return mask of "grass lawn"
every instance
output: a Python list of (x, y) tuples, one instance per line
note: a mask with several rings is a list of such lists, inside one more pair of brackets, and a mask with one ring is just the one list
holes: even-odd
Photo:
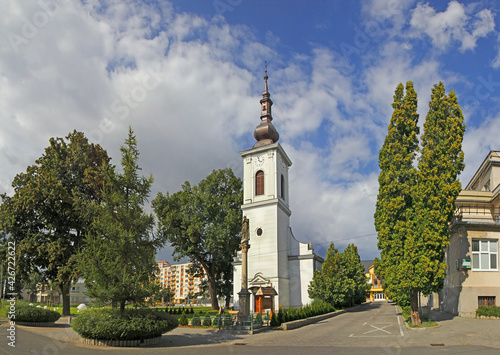
[[(43, 309), (46, 305), (47, 309), (59, 312), (61, 315), (62, 313), (62, 305), (53, 305), (49, 307), (45, 304), (41, 303), (32, 303), (34, 307), (38, 306), (39, 304)], [(9, 310), (10, 306), (10, 303), (6, 300), (5, 299), (4, 306), (0, 311), (0, 317), (5, 318), (7, 318), (7, 314)], [(79, 314), (79, 312), (77, 308), (78, 305), (70, 305), (70, 313), (71, 315), (75, 315)], [(16, 300), (16, 306), (23, 305), (29, 305), (30, 303), (26, 301), (22, 300), (18, 300), (17, 302)]]
[(402, 315), (405, 320), (405, 321), (409, 327), (414, 328), (419, 328), (434, 327), (438, 325), (439, 324), (435, 321), (431, 320), (426, 317), (421, 317), (421, 325), (416, 325), (411, 323), (411, 313), (408, 311), (402, 310)]

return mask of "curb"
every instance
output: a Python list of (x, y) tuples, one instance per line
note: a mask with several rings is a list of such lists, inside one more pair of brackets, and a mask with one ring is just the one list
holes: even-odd
[(53, 322), (30, 322), (20, 321), (16, 321), (15, 325), (34, 327), (52, 327), (55, 325), (55, 321)]
[(346, 312), (345, 310), (341, 310), (325, 314), (304, 319), (288, 322), (282, 324), (282, 329), (285, 330), (297, 329), (306, 325), (312, 324), (322, 320), (337, 316)]
[(140, 340), (104, 340), (94, 339), (80, 338), (80, 342), (87, 345), (101, 346), (114, 347), (134, 347), (143, 346), (156, 345), (161, 343), (162, 336), (158, 337)]
[(341, 310), (316, 316), (294, 321), (283, 323), (281, 326), (283, 330), (290, 330), (299, 328), (303, 326), (315, 323), (325, 319), (331, 318), (350, 311), (357, 308), (365, 306), (368, 303), (365, 303), (360, 305)]

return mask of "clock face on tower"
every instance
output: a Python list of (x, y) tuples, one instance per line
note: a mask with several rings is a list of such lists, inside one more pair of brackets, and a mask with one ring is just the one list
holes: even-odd
[(261, 156), (256, 157), (255, 164), (256, 166), (260, 166), (263, 165), (264, 161), (264, 156), (261, 155)]

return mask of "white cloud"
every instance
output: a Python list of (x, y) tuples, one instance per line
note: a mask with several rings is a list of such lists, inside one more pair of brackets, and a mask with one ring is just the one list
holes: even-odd
[(463, 143), (463, 149), (465, 156), (465, 168), (463, 173), (460, 178), (463, 188), (466, 186), (487, 155), (492, 150), (499, 150), (498, 137), (500, 137), (500, 116), (498, 114), (490, 117), (486, 117), (480, 125), (476, 126), (466, 127), (466, 132)]
[[(127, 127), (131, 125), (136, 132), (141, 154), (140, 161), (144, 174), (153, 174), (155, 181), (152, 197), (159, 191), (176, 192), (185, 180), (196, 183), (215, 169), (230, 166), (240, 175), (243, 166), (238, 151), (250, 148), (254, 142), (252, 134), (259, 120), (264, 60), (269, 60), (269, 85), (274, 103), (273, 116), (283, 144), (294, 163), (290, 171), (291, 183), (292, 225), (297, 239), (327, 246), (329, 241), (338, 241), (337, 247), (343, 248), (349, 241), (358, 245), (362, 257), (371, 258), (377, 254), (375, 236), (357, 239), (351, 238), (374, 233), (373, 220), (377, 190), (376, 154), (387, 132), (393, 94), (398, 83), (413, 80), (418, 93), (421, 111), (425, 111), (431, 87), (439, 80), (445, 80), (446, 85), (456, 79), (453, 73), (446, 72), (437, 58), (415, 59), (408, 39), (394, 36), (408, 19), (408, 9), (415, 2), (375, 1), (365, 6), (365, 11), (374, 16), (383, 9), (390, 20), (383, 23), (392, 36), (372, 48), (364, 47), (359, 50), (360, 65), (350, 62), (330, 48), (312, 44), (310, 51), (283, 58), (277, 48), (281, 40), (269, 31), (264, 40), (257, 39), (250, 28), (226, 23), (221, 16), (207, 18), (175, 11), (168, 1), (153, 5), (134, 1), (103, 1), (70, 2), (54, 10), (54, 16), (46, 15), (47, 22), (39, 27), (33, 23), (44, 10), (34, 1), (12, 2), (1, 16), (0, 33), (17, 34), (0, 38), (0, 179), (0, 192), (9, 192), (12, 179), (42, 154), (50, 137), (66, 135), (74, 129), (82, 131), (93, 141), (102, 143), (112, 157), (115, 164), (119, 164), (119, 148), (126, 136)], [(483, 10), (466, 27), (470, 42), (461, 37), (467, 48), (479, 38), (488, 34), (491, 14)], [(446, 11), (451, 28), (441, 28), (443, 43), (459, 40), (448, 33), (460, 28)], [(431, 11), (430, 23), (439, 14), (427, 5), (417, 5), (418, 11)], [(487, 133), (487, 129), (476, 129), (471, 137)], [(31, 36), (28, 21), (35, 27)]]
[(377, 174), (371, 174), (355, 178), (350, 182), (333, 184), (328, 180), (329, 170), (328, 158), (320, 158), (321, 154), (309, 144), (305, 144), (298, 148), (285, 144), (284, 146), (293, 162), (290, 172), (290, 197), (292, 213), (291, 222), (295, 237), (299, 240), (305, 242), (313, 241), (314, 248), (324, 254), (330, 242), (334, 242), (337, 248), (341, 250), (348, 244), (353, 243), (358, 246), (358, 250), (362, 258), (372, 257), (377, 254), (376, 237), (373, 222), (373, 217), (378, 187)]
[(476, 47), (476, 43), (478, 39), (486, 36), (495, 30), (494, 17), (490, 9), (484, 9), (472, 16), (468, 14), (465, 7), (460, 3), (456, 1), (450, 1), (446, 10), (442, 12), (436, 12), (434, 8), (428, 4), (419, 3), (413, 11), (410, 23), (415, 36), (426, 35), (430, 37), (434, 46), (442, 50), (446, 49), (455, 41), (460, 42), (460, 51), (472, 50)]

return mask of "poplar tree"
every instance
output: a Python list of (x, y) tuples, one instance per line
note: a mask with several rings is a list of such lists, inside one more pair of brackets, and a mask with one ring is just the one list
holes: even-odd
[[(384, 287), (390, 296), (403, 306), (410, 305), (412, 323), (421, 324), (418, 308), (418, 296), (420, 292), (425, 295), (438, 291), (442, 288), (445, 276), (444, 249), (449, 243), (449, 225), (453, 216), (455, 200), (461, 190), (461, 185), (457, 177), (464, 168), (462, 146), (462, 142), (465, 129), (462, 112), (454, 92), (446, 96), (444, 86), (441, 82), (432, 89), (431, 99), (422, 137), (422, 147), (417, 169), (412, 166), (418, 148), (416, 137), (418, 130), (415, 119), (415, 138), (407, 141), (406, 159), (402, 159), (398, 153), (405, 139), (393, 141), (392, 136), (399, 137), (392, 128), (395, 116), (418, 117), (416, 113), (416, 94), (414, 101), (415, 105), (406, 106), (405, 101), (410, 92), (407, 85), (407, 96), (401, 100), (401, 84), (396, 91), (393, 118), (389, 127), (389, 133), (381, 150), (379, 160), (381, 171), (379, 178), (380, 187), (375, 216), (375, 224), (379, 237), (378, 245), (381, 250), (381, 259), (376, 261), (375, 272), (384, 279)], [(401, 126), (402, 132), (409, 132), (407, 128)], [(395, 169), (394, 162), (402, 162), (396, 166), (401, 170)], [(395, 149), (388, 149), (395, 144)]]
[(444, 86), (442, 82), (433, 87), (422, 138), (422, 149), (418, 164), (418, 176), (417, 183), (412, 189), (416, 207), (410, 219), (414, 233), (410, 234), (411, 238), (408, 242), (408, 271), (411, 275), (411, 285), (410, 300), (412, 323), (420, 324), (418, 309), (418, 293), (421, 292), (425, 295), (440, 291), (443, 286), (447, 264), (444, 261), (444, 248), (448, 246), (450, 234), (449, 225), (452, 220), (455, 207), (455, 201), (461, 190), (461, 185), (458, 177), (464, 168), (464, 155), (462, 149), (462, 144), (465, 128), (463, 121), (463, 115), (453, 90), (446, 97)]
[(413, 87), (413, 83), (409, 81), (406, 85), (406, 95), (401, 82), (396, 89), (392, 106), (394, 110), (388, 128), (388, 133), (379, 154), (379, 165), (380, 169), (379, 186), (375, 216), (375, 227), (378, 234), (378, 247), (381, 251), (381, 258), (375, 260), (375, 273), (384, 280), (384, 288), (387, 294), (402, 306), (409, 304), (409, 287), (404, 281), (408, 278), (405, 254), (405, 246), (408, 235), (411, 231), (407, 219), (414, 207), (414, 201), (410, 189), (415, 185), (417, 172), (414, 166), (415, 157), (418, 150), (418, 137), (419, 133), (417, 107), (417, 95)]

